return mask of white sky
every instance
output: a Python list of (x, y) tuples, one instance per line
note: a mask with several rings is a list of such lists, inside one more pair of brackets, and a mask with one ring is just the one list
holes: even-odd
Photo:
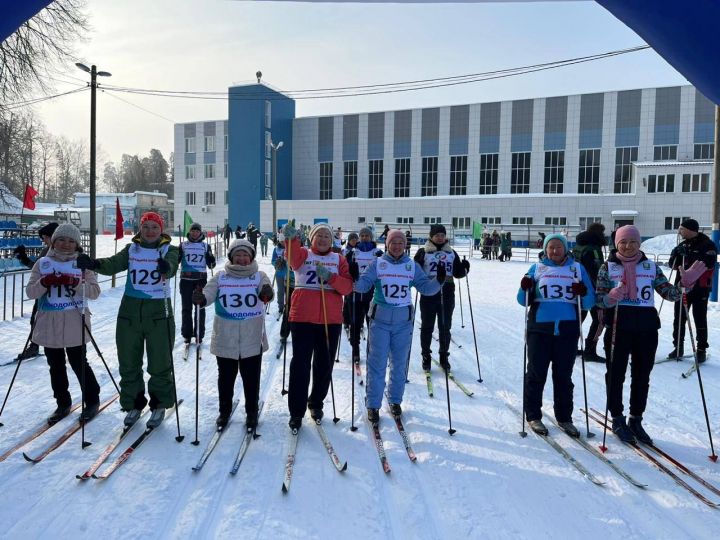
[[(287, 90), (372, 84), (464, 74), (538, 63), (609, 51), (642, 44), (639, 37), (594, 2), (558, 2), (478, 4), (355, 4), (260, 3), (226, 0), (87, 0), (92, 32), (76, 49), (80, 58), (112, 73), (111, 79), (99, 79), (115, 85), (168, 90), (226, 91), (231, 84), (253, 81), (256, 70), (263, 71), (263, 80), (277, 88)], [(366, 97), (298, 101), (297, 116), (375, 111), (535, 97), (687, 83), (684, 78), (651, 50), (620, 57), (518, 77), (433, 90)], [(98, 141), (101, 151), (99, 161), (118, 161), (123, 153), (145, 155), (155, 146), (168, 158), (172, 148), (172, 123), (227, 118), (227, 102), (178, 99), (122, 94), (122, 98), (168, 119), (162, 119), (105, 94), (98, 93)], [(89, 93), (82, 93), (35, 106), (50, 132), (75, 139), (89, 136)], [(79, 85), (87, 77), (71, 63), (56, 78)], [(56, 83), (56, 91), (71, 89), (72, 84)]]

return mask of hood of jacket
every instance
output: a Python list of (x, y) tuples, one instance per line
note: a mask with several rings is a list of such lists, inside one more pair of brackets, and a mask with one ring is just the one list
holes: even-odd
[(601, 247), (606, 245), (606, 241), (604, 236), (594, 233), (590, 231), (581, 231), (576, 237), (576, 244), (581, 246), (590, 245)]
[(395, 265), (413, 262), (410, 257), (403, 253), (400, 258), (396, 259), (386, 252), (380, 257), (380, 259), (388, 262)]
[(424, 246), (425, 253), (432, 253), (438, 251), (442, 251), (452, 253), (452, 248), (448, 242), (446, 242), (440, 246), (436, 244), (430, 240), (427, 240)]

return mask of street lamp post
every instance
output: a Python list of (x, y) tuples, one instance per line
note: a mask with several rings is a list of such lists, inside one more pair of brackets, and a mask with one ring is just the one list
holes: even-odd
[(95, 64), (89, 68), (85, 65), (81, 63), (76, 63), (76, 66), (83, 71), (90, 73), (91, 77), (90, 88), (91, 86), (91, 109), (90, 132), (90, 184), (89, 188), (90, 202), (90, 257), (96, 258), (96, 234), (97, 230), (96, 221), (96, 100), (97, 76), (112, 76), (109, 72), (102, 71), (98, 72)]
[(283, 145), (283, 141), (281, 141), (274, 145), (271, 140), (272, 158), (272, 233), (274, 236), (277, 232), (277, 210), (276, 206), (277, 196), (277, 153)]

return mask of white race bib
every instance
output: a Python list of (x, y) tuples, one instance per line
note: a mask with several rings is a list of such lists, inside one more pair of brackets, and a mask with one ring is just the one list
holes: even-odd
[(159, 249), (151, 248), (144, 248), (137, 244), (133, 244), (129, 249), (128, 272), (126, 280), (125, 294), (131, 297), (149, 299), (165, 299), (164, 282), (163, 277), (157, 269), (157, 259), (167, 253), (170, 245), (166, 245)]
[[(63, 311), (82, 308), (83, 300), (77, 293), (77, 288), (72, 285), (53, 285), (46, 292), (38, 303), (38, 308), (43, 311)], [(62, 262), (54, 260), (48, 257), (43, 257), (38, 261), (41, 275), (43, 277), (54, 274), (71, 276), (80, 280), (82, 272), (75, 265), (75, 261), (68, 261)]]
[(578, 303), (572, 291), (572, 284), (577, 281), (581, 280), (581, 271), (579, 263), (575, 263), (559, 267), (546, 265), (538, 262), (535, 272), (536, 288), (537, 294), (534, 301), (539, 302), (557, 302)]
[(440, 262), (444, 263), (447, 275), (452, 276), (454, 260), (455, 256), (453, 252), (440, 251), (436, 251), (431, 253), (425, 253), (424, 266), (423, 268), (426, 274), (430, 277), (435, 277), (437, 274), (437, 267)]
[[(656, 268), (654, 262), (647, 260), (638, 263), (636, 266), (636, 278), (637, 296), (636, 300), (626, 299), (618, 303), (621, 305), (643, 307), (654, 307), (654, 293), (653, 282), (656, 277)], [(613, 287), (617, 286), (622, 280), (624, 275), (623, 265), (618, 263), (608, 262), (608, 274), (613, 283)], [(627, 288), (634, 284), (626, 284)]]
[(410, 261), (404, 264), (392, 264), (385, 260), (379, 259), (377, 263), (377, 276), (380, 282), (380, 286), (386, 303), (395, 306), (411, 306), (411, 301), (410, 286), (415, 274), (415, 265), (414, 261)]
[(221, 270), (218, 274), (218, 291), (215, 303), (215, 313), (223, 319), (238, 320), (244, 320), (264, 315), (264, 305), (259, 299), (257, 291), (262, 278), (258, 272), (248, 277), (240, 278), (230, 276)]
[[(322, 264), (326, 268), (333, 274), (339, 273), (340, 254), (334, 253), (330, 253), (322, 256), (309, 251), (306, 259), (304, 263), (299, 269), (294, 271), (295, 275), (295, 288), (320, 290), (321, 286), (316, 270), (316, 263)], [(327, 283), (325, 287), (327, 290)]]
[(377, 258), (375, 254), (377, 249), (365, 252), (355, 249), (354, 252), (354, 258), (357, 263), (359, 268), (360, 274), (362, 274), (371, 263)]
[(192, 242), (186, 241), (182, 243), (182, 248), (183, 258), (181, 264), (181, 268), (183, 272), (206, 272), (206, 244), (202, 242)]

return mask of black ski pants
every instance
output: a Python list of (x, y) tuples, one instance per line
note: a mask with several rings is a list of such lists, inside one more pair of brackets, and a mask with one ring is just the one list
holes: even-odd
[[(193, 280), (185, 279), (180, 279), (180, 290), (182, 306), (182, 316), (181, 333), (185, 341), (190, 341), (195, 335), (194, 312), (194, 306), (192, 303), (192, 294), (197, 286), (204, 287), (207, 283), (206, 279)], [(202, 342), (205, 332), (205, 319), (206, 317), (205, 308), (200, 308), (199, 320), (198, 339)]]
[(44, 348), (50, 373), (51, 384), (58, 407), (69, 407), (73, 404), (70, 393), (65, 361), (66, 357), (80, 384), (82, 380), (82, 373), (81, 366), (84, 366), (85, 374), (85, 403), (89, 406), (99, 403), (100, 388), (94, 373), (85, 358), (83, 363), (83, 346), (63, 348)]
[(542, 419), (542, 404), (543, 392), (549, 368), (552, 364), (553, 397), (555, 418), (559, 422), (572, 421), (574, 385), (572, 381), (572, 373), (576, 356), (578, 336), (578, 332), (569, 332), (556, 335), (547, 333), (529, 332), (527, 337), (528, 361), (524, 385), (525, 414), (528, 421)]
[(598, 307), (592, 307), (590, 311), (582, 310), (581, 315), (581, 320), (584, 322), (589, 312), (591, 317), (592, 321), (591, 325), (585, 339), (585, 349), (591, 348), (591, 344), (594, 340), (594, 338), (598, 331), (598, 329), (602, 323), (600, 319)]
[(260, 382), (262, 353), (252, 357), (235, 359), (222, 357), (217, 357), (218, 375), (219, 414), (231, 414), (232, 406), (236, 378), (239, 370), (242, 382), (245, 400), (245, 411), (248, 416), (258, 412), (258, 406)]
[(432, 334), (435, 327), (436, 317), (438, 322), (439, 352), (440, 359), (449, 357), (449, 346), (451, 338), (452, 317), (455, 305), (455, 283), (447, 282), (443, 285), (442, 292), (432, 296), (421, 295), (420, 301), (421, 325), (420, 340), (422, 357), (431, 357), (431, 348)]
[(372, 297), (372, 293), (352, 293), (344, 298), (343, 312), (344, 324), (351, 327), (350, 338), (353, 358), (359, 358), (360, 335), (369, 310)]
[[(692, 312), (692, 316), (697, 343), (697, 348), (704, 350), (708, 348), (708, 339), (707, 310), (709, 294), (711, 289), (702, 287), (695, 287), (688, 292), (686, 296), (687, 298), (688, 310)], [(687, 319), (685, 313), (682, 301), (677, 301), (674, 306), (673, 339), (673, 343), (676, 347), (683, 345), (685, 336)], [(680, 326), (680, 339), (678, 343), (678, 323)]]
[(630, 415), (635, 416), (642, 416), (646, 407), (649, 389), (650, 374), (653, 368), (655, 356), (658, 344), (658, 330), (642, 331), (625, 331), (618, 328), (616, 332), (614, 349), (611, 355), (612, 341), (612, 331), (605, 331), (604, 345), (607, 362), (606, 379), (606, 384), (608, 396), (608, 410), (613, 417), (623, 415), (623, 388), (628, 362), (631, 356)]
[[(335, 354), (342, 328), (341, 324), (328, 324), (329, 342), (329, 351), (326, 339), (325, 328), (323, 324), (291, 322), (290, 327), (292, 338), (293, 355), (290, 363), (288, 391), (288, 404), (291, 417), (303, 417), (308, 406), (314, 409), (322, 409), (324, 400), (327, 395), (332, 376)], [(312, 371), (312, 390), (308, 396), (308, 388)]]

